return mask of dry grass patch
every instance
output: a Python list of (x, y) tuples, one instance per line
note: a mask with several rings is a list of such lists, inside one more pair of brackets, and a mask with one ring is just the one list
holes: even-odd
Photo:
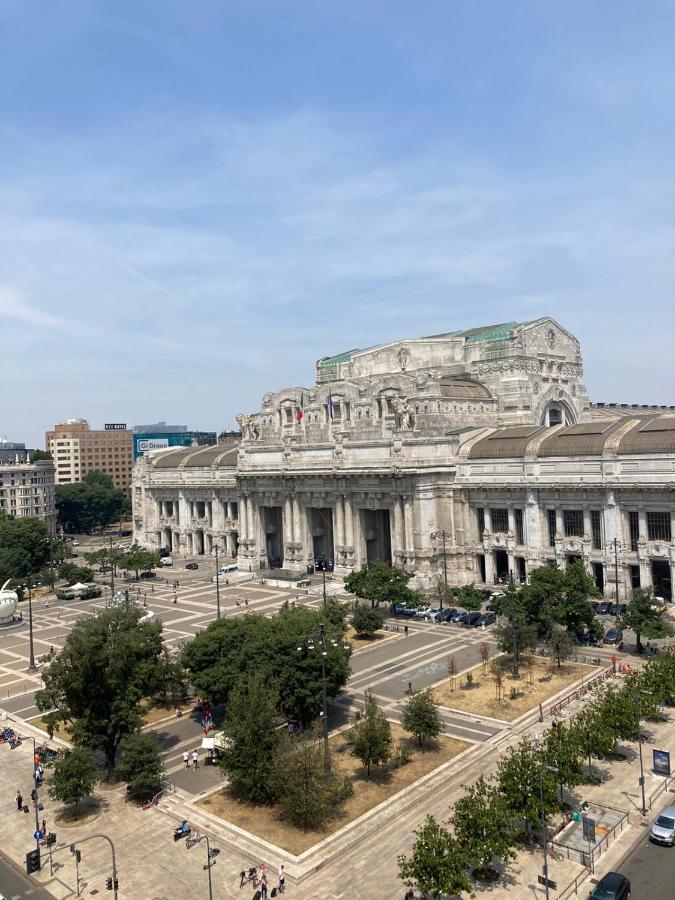
[[(177, 704), (157, 705), (149, 701), (142, 701), (141, 708), (144, 726), (153, 724), (175, 714)], [(194, 698), (177, 705), (184, 715), (190, 714), (195, 706)]]
[[(497, 699), (495, 678), (490, 670), (486, 675), (483, 666), (479, 665), (470, 670), (474, 680), (471, 688), (466, 687), (466, 673), (455, 678), (455, 688), (453, 692), (449, 678), (433, 690), (434, 699), (442, 706), (508, 721), (512, 721), (550, 698), (583, 677), (591, 677), (599, 671), (596, 667), (575, 663), (566, 663), (559, 669), (547, 659), (536, 657), (533, 661), (531, 677), (526, 666), (520, 665), (520, 678), (512, 679), (508, 659), (502, 657), (504, 669), (500, 700)], [(516, 689), (517, 695), (513, 700), (510, 695), (512, 688)]]
[(352, 626), (348, 626), (344, 636), (348, 643), (352, 646), (353, 650), (356, 650), (373, 646), (380, 642), (381, 640), (394, 637), (396, 633), (382, 630), (376, 631), (372, 638), (358, 636)]
[[(53, 736), (68, 742), (70, 741), (70, 736), (67, 725), (64, 723), (59, 723), (54, 729)], [(32, 725), (46, 732), (49, 731), (47, 723), (44, 716), (37, 716), (26, 720), (27, 724)]]
[(322, 830), (303, 830), (286, 822), (275, 807), (259, 806), (235, 799), (225, 790), (199, 801), (197, 805), (237, 826), (246, 830), (296, 855), (304, 851), (465, 750), (470, 745), (443, 735), (433, 744), (421, 749), (398, 724), (391, 724), (395, 748), (402, 739), (413, 754), (410, 762), (391, 771), (374, 771), (370, 779), (365, 778), (365, 771), (359, 761), (349, 756), (343, 733), (330, 738), (334, 764), (352, 780), (354, 793)]

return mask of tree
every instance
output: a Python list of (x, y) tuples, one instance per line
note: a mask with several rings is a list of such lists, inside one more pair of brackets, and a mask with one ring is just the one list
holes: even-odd
[(358, 637), (368, 638), (372, 638), (377, 630), (382, 627), (384, 620), (384, 614), (378, 609), (374, 609), (357, 603), (354, 612), (352, 619), (352, 625)]
[(302, 828), (316, 828), (321, 826), (339, 807), (352, 792), (351, 782), (341, 773), (334, 771), (330, 755), (325, 762), (321, 729), (316, 727), (300, 735), (284, 734), (280, 740), (270, 778), (271, 787), (278, 804), (292, 823)]
[(46, 451), (40, 449), (36, 449), (31, 453), (30, 458), (30, 462), (31, 464), (35, 463), (39, 461), (52, 461), (52, 457), (50, 453)]
[(557, 769), (556, 775), (560, 790), (560, 802), (563, 803), (563, 785), (571, 789), (581, 783), (583, 779), (582, 766), (582, 751), (576, 741), (570, 738), (570, 732), (561, 723), (554, 721), (551, 729), (546, 732), (543, 745), (543, 750), (547, 765)]
[(92, 569), (88, 567), (84, 567), (68, 562), (64, 562), (59, 569), (59, 577), (67, 581), (70, 586), (79, 583), (89, 583), (94, 581), (94, 573)]
[(575, 644), (574, 640), (564, 627), (560, 625), (554, 625), (551, 630), (551, 633), (546, 642), (546, 649), (551, 658), (555, 660), (557, 664), (557, 668), (560, 669), (564, 661), (568, 659), (573, 655)]
[(360, 760), (366, 769), (367, 778), (371, 776), (371, 766), (384, 764), (391, 758), (392, 741), (391, 728), (384, 714), (377, 704), (374, 695), (371, 691), (366, 691), (363, 714), (351, 729), (345, 733), (345, 738), (350, 750), (351, 755)]
[(398, 857), (399, 877), (405, 881), (412, 880), (419, 890), (435, 895), (446, 894), (459, 895), (472, 889), (467, 873), (467, 863), (463, 849), (457, 839), (441, 826), (433, 816), (427, 816), (421, 828), (415, 831), (416, 840), (410, 857), (403, 855)]
[(149, 797), (158, 791), (163, 771), (163, 766), (159, 744), (155, 738), (141, 732), (135, 732), (124, 737), (121, 743), (121, 759), (115, 770), (116, 777), (128, 784), (131, 795)]
[(158, 554), (144, 549), (136, 545), (127, 552), (121, 555), (118, 560), (119, 567), (126, 571), (134, 571), (138, 580), (140, 571), (148, 571), (157, 568), (162, 564)]
[(53, 766), (53, 774), (49, 782), (48, 791), (50, 797), (67, 805), (73, 804), (77, 807), (83, 798), (90, 795), (98, 779), (98, 773), (95, 768), (91, 751), (84, 748), (77, 747), (70, 750), (65, 750), (56, 757)]
[(455, 690), (456, 677), (458, 673), (458, 668), (456, 660), (454, 656), (450, 655), (447, 659), (447, 663), (446, 663), (448, 675), (450, 679), (450, 683), (451, 691)]
[(345, 581), (345, 587), (348, 592), (355, 594), (358, 598), (370, 601), (373, 609), (381, 603), (394, 604), (404, 604), (416, 602), (416, 593), (407, 586), (413, 574), (380, 562), (369, 566), (364, 566), (360, 570), (352, 572)]
[(502, 696), (504, 675), (501, 663), (501, 660), (496, 660), (492, 662), (491, 670), (495, 685), (496, 700), (501, 703)]
[(636, 647), (638, 652), (642, 652), (641, 636), (651, 639), (661, 638), (673, 634), (673, 630), (662, 621), (663, 608), (659, 602), (654, 598), (649, 590), (639, 588), (634, 590), (626, 609), (620, 620), (620, 627), (632, 630), (636, 636)]
[(510, 748), (500, 762), (498, 773), (498, 785), (512, 816), (523, 821), (527, 835), (540, 816), (541, 805), (540, 794), (540, 785), (543, 779), (544, 795), (544, 807), (546, 812), (552, 812), (558, 808), (555, 775), (545, 768), (545, 758), (541, 750), (525, 739), (514, 748)]
[(402, 724), (405, 730), (417, 738), (420, 748), (423, 744), (423, 741), (435, 739), (441, 732), (441, 720), (438, 710), (438, 706), (433, 697), (431, 690), (415, 692), (409, 696), (403, 713)]
[(481, 609), (484, 599), (484, 595), (474, 587), (473, 583), (462, 587), (456, 592), (455, 598), (459, 606), (467, 611), (477, 611)]
[(58, 722), (68, 723), (75, 744), (104, 753), (108, 778), (112, 775), (118, 748), (122, 739), (139, 728), (141, 723), (140, 700), (149, 694), (155, 682), (157, 663), (162, 650), (161, 623), (156, 620), (140, 622), (142, 611), (135, 607), (104, 610), (94, 616), (84, 616), (77, 620), (68, 634), (62, 650), (42, 674), (44, 686), (36, 695), (36, 705), (43, 712), (51, 735)]
[(87, 474), (84, 482), (56, 485), (56, 505), (59, 524), (68, 532), (86, 532), (98, 527), (104, 527), (115, 521), (118, 521), (130, 513), (130, 502), (122, 491), (114, 487), (112, 479), (104, 473), (94, 471)]
[[(200, 694), (213, 702), (227, 703), (231, 692), (254, 672), (261, 671), (279, 690), (279, 711), (289, 719), (300, 721), (304, 727), (317, 718), (322, 710), (321, 654), (316, 648), (309, 651), (307, 637), (317, 633), (324, 620), (323, 613), (305, 607), (284, 605), (274, 619), (251, 613), (239, 619), (221, 619), (213, 622), (186, 645), (183, 654), (183, 662), (190, 672), (190, 679)], [(348, 680), (350, 648), (344, 648), (341, 628), (327, 628), (326, 685), (328, 699), (333, 699)]]
[(21, 581), (30, 577), (45, 567), (50, 557), (50, 552), (53, 541), (45, 524), (38, 519), (30, 517), (17, 518), (7, 514), (4, 510), (0, 510), (0, 586), (7, 580)]
[(555, 566), (546, 565), (532, 570), (529, 576), (529, 583), (520, 590), (519, 595), (527, 612), (527, 621), (537, 624), (541, 633), (547, 633), (555, 622), (576, 632), (580, 631), (584, 627), (593, 628), (595, 617), (594, 610), (588, 598), (598, 596), (599, 592), (592, 577), (582, 561), (576, 561), (562, 569)]
[(508, 621), (500, 619), (494, 629), (494, 635), (499, 649), (506, 653), (511, 654), (514, 667), (514, 676), (518, 674), (518, 665), (525, 650), (537, 647), (537, 625), (529, 624), (522, 618), (515, 618)]
[(511, 812), (502, 795), (494, 783), (481, 776), (454, 805), (454, 813), (452, 819), (455, 837), (466, 854), (466, 864), (475, 868), (479, 873), (487, 871), (492, 865), (494, 858), (505, 861), (515, 858), (516, 854), (513, 848), (515, 840), (515, 832), (511, 819)]
[(568, 740), (575, 744), (588, 761), (589, 776), (592, 775), (592, 757), (599, 759), (609, 757), (616, 749), (616, 733), (603, 712), (602, 706), (596, 702), (582, 709), (572, 720), (567, 732)]
[(482, 666), (483, 674), (487, 674), (490, 658), (490, 645), (485, 642), (480, 644), (480, 655)]
[(155, 673), (155, 682), (152, 692), (152, 698), (162, 705), (177, 704), (184, 700), (188, 692), (188, 683), (187, 674), (183, 665), (180, 652), (171, 649), (167, 646), (163, 646), (161, 654), (157, 662)]
[(279, 723), (277, 709), (278, 691), (261, 672), (255, 672), (246, 683), (235, 688), (230, 697), (228, 705), (228, 715), (223, 728), (229, 745), (221, 754), (220, 765), (229, 778), (231, 789), (238, 796), (255, 803), (272, 803), (275, 799), (272, 776), (281, 734), (277, 727)]

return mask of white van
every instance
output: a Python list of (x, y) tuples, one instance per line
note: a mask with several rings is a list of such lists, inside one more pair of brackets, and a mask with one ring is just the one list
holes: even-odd
[(171, 556), (164, 556), (166, 557), (162, 557), (160, 561), (162, 566), (172, 566), (173, 564), (173, 560)]
[(226, 575), (238, 571), (238, 567), (237, 564), (229, 564), (220, 568), (218, 574), (221, 575)]

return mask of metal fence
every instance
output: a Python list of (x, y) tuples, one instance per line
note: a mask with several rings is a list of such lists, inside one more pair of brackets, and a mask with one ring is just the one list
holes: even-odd
[(576, 700), (581, 698), (590, 691), (608, 679), (615, 677), (615, 671), (613, 666), (610, 666), (598, 675), (594, 676), (560, 700), (550, 708), (549, 713), (552, 716), (560, 716), (563, 708)]
[(628, 819), (628, 812), (603, 803), (603, 808), (611, 809), (620, 814), (620, 818), (607, 834), (588, 851), (581, 850), (567, 846), (556, 841), (549, 841), (549, 846), (552, 857), (556, 859), (572, 859), (593, 872), (596, 861), (608, 847), (610, 842), (616, 834), (621, 832)]
[(649, 810), (653, 809), (653, 804), (656, 799), (662, 795), (665, 791), (669, 789), (674, 780), (675, 776), (666, 776), (661, 784), (657, 786), (657, 787), (648, 798), (647, 803)]

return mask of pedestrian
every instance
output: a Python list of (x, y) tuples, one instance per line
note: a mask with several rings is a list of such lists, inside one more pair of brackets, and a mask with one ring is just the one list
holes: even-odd
[(173, 600), (173, 604), (177, 604), (177, 596), (175, 592), (174, 591)]
[(248, 607), (248, 600), (249, 599), (245, 598), (245, 606)]
[(268, 893), (267, 876), (263, 872), (260, 885), (260, 894), (261, 900), (268, 900)]
[(183, 760), (185, 765), (185, 769), (189, 769), (189, 753), (187, 750), (183, 752)]
[(16, 797), (17, 811), (21, 812), (23, 805), (23, 798), (20, 792), (21, 791), (17, 791)]
[(198, 767), (198, 754), (197, 750), (194, 750), (192, 754), (192, 758), (193, 770), (196, 771)]
[(278, 877), (278, 892), (282, 895), (285, 891), (285, 877), (284, 866), (282, 863), (279, 868)]
[(154, 594), (154, 585), (151, 585), (151, 593)]
[(41, 825), (41, 830), (44, 839), (45, 838), (46, 838), (48, 833), (47, 828), (46, 819), (43, 819)]
[(406, 636), (408, 636), (409, 630), (407, 623), (404, 627), (404, 632)]

